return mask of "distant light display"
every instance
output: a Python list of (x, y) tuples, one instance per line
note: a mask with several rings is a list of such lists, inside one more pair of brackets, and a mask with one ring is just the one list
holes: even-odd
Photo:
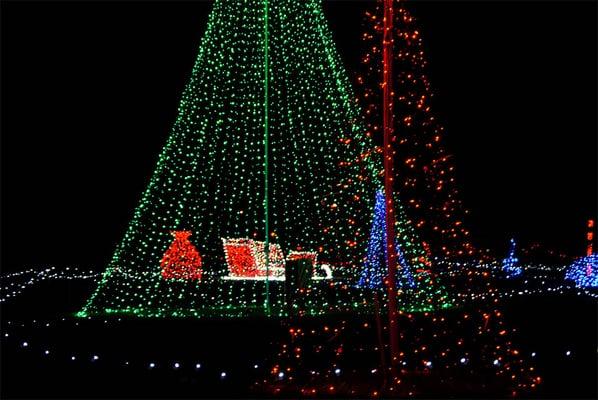
[(507, 278), (514, 278), (520, 276), (522, 273), (522, 268), (518, 265), (519, 261), (515, 254), (516, 243), (514, 239), (510, 239), (510, 247), (508, 256), (502, 260), (502, 269), (505, 274)]
[(0, 275), (0, 294), (0, 304), (16, 298), (20, 295), (27, 289), (46, 281), (51, 280), (65, 280), (63, 281), (97, 279), (102, 275), (92, 270), (84, 271), (78, 268), (65, 267), (61, 269), (54, 267), (39, 269), (29, 269), (17, 272)]
[(593, 254), (593, 250), (594, 234), (595, 221), (593, 219), (589, 219), (587, 223), (588, 233), (587, 231), (586, 238), (587, 242), (586, 251), (586, 256), (589, 256)]
[(593, 254), (588, 256), (582, 257), (573, 262), (567, 269), (565, 275), (565, 279), (574, 281), (577, 287), (598, 288), (598, 254)]

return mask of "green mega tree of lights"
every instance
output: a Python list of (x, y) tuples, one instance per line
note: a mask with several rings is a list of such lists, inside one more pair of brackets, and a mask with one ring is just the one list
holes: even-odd
[[(317, 251), (319, 260), (338, 266), (360, 266), (366, 249), (376, 190), (379, 186), (380, 166), (379, 156), (365, 132), (349, 83), (334, 45), (318, 0), (215, 0), (190, 80), (183, 93), (177, 117), (154, 173), (122, 241), (118, 246), (100, 284), (79, 315), (88, 315), (101, 312), (128, 312), (140, 315), (177, 315), (198, 314), (207, 303), (227, 314), (235, 314), (233, 303), (258, 307), (263, 305), (263, 288), (268, 282), (223, 283), (221, 277), (227, 272), (221, 238), (247, 238), (279, 244), (285, 253), (294, 250)], [(192, 231), (191, 241), (201, 254), (203, 274), (201, 281), (164, 280), (161, 275), (160, 260), (172, 241), (172, 230)]]

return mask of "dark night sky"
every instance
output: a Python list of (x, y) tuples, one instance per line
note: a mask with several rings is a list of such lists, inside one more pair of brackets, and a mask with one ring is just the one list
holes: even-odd
[[(189, 76), (212, 2), (28, 2), (4, 1), (2, 11), (2, 269), (11, 270), (43, 265), (81, 265), (102, 269), (122, 235), (152, 171), (175, 116), (179, 96)], [(428, 73), (436, 96), (432, 107), (444, 123), (451, 152), (455, 154), (460, 186), (465, 204), (472, 212), (469, 222), (477, 244), (502, 251), (513, 234), (524, 242), (541, 241), (550, 247), (580, 254), (584, 249), (584, 220), (597, 214), (597, 45), (596, 2), (429, 1), (409, 3), (419, 23), (430, 66)], [(368, 1), (327, 1), (324, 5), (340, 51), (350, 71), (358, 65), (362, 13), (373, 4)]]

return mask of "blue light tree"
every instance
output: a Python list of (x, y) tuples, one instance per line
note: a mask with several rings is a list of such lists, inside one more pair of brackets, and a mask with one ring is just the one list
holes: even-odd
[(516, 243), (514, 239), (510, 239), (510, 248), (508, 256), (502, 260), (502, 269), (505, 274), (507, 278), (515, 278), (521, 275), (523, 271), (519, 265), (519, 261), (515, 254)]
[(598, 288), (598, 254), (591, 254), (591, 255), (579, 258), (570, 265), (566, 270), (565, 279), (574, 281), (577, 287)]
[[(374, 209), (374, 216), (371, 228), (366, 260), (357, 286), (375, 289), (381, 289), (384, 285), (384, 278), (387, 274), (386, 260), (387, 256), (387, 247), (386, 245), (387, 237), (385, 205), (385, 198), (383, 190), (377, 191)], [(412, 266), (408, 264), (403, 253), (401, 243), (395, 238), (395, 246), (400, 274), (397, 280), (397, 288), (406, 285), (412, 288), (415, 284), (412, 273)]]
[[(449, 298), (444, 287), (437, 279), (431, 269), (432, 265), (426, 252), (413, 229), (398, 199), (395, 203), (397, 212), (395, 248), (397, 252), (398, 270), (396, 285), (398, 289), (398, 297), (397, 301), (399, 309), (409, 312), (425, 312), (452, 307), (453, 303)], [(365, 262), (357, 286), (377, 290), (384, 288), (384, 280), (388, 273), (388, 268), (386, 262), (386, 229), (385, 198), (383, 190), (379, 190), (376, 194), (373, 219)]]

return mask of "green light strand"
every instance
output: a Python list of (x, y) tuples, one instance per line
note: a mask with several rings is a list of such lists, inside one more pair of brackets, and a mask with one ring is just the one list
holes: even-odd
[(268, 200), (269, 196), (268, 189), (268, 154), (269, 150), (268, 129), (268, 79), (269, 75), (268, 60), (268, 49), (269, 45), (268, 40), (268, 16), (269, 12), (268, 7), (268, 0), (264, 0), (264, 208), (265, 230), (265, 242), (264, 246), (265, 256), (266, 278), (265, 283), (265, 299), (266, 315), (270, 316), (269, 285), (269, 255), (270, 251), (269, 244), (269, 229)]

